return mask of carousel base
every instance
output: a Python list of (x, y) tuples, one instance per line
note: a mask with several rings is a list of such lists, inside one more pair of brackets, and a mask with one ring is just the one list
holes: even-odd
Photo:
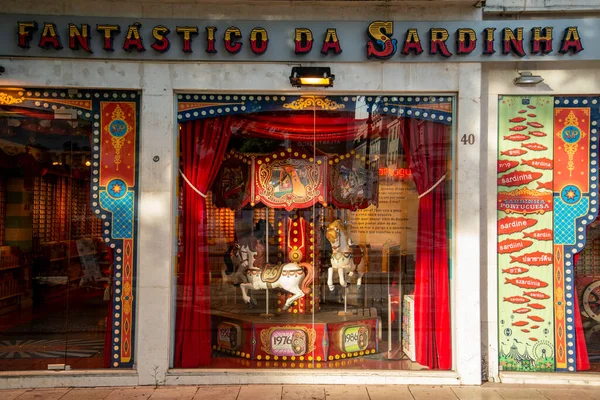
[(332, 362), (373, 355), (379, 352), (379, 344), (381, 340), (381, 320), (374, 308), (354, 309), (348, 315), (339, 316), (337, 311), (323, 311), (318, 313), (301, 315), (281, 314), (274, 317), (268, 317), (255, 313), (250, 313), (212, 310), (213, 335), (212, 340), (212, 349), (226, 356), (256, 361), (311, 362)]

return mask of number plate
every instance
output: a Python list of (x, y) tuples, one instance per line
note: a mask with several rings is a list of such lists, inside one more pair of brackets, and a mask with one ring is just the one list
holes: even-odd
[(297, 329), (277, 329), (272, 332), (270, 336), (270, 346), (271, 354), (278, 356), (299, 356), (304, 355), (307, 351), (307, 335), (303, 330)]
[(233, 350), (237, 348), (241, 342), (241, 329), (238, 325), (226, 322), (225, 322), (218, 325), (218, 345), (223, 348)]
[(368, 326), (360, 325), (358, 326), (351, 326), (343, 328), (340, 332), (340, 340), (342, 352), (343, 351), (347, 353), (352, 352), (363, 351), (368, 347), (369, 341), (369, 333), (370, 329)]

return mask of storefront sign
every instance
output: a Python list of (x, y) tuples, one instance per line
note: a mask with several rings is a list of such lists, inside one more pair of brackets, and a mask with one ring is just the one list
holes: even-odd
[(350, 21), (338, 22), (187, 20), (172, 20), (20, 15), (1, 15), (0, 20), (0, 56), (146, 60), (203, 61), (280, 61), (359, 62), (369, 60), (399, 62), (468, 62), (571, 59), (590, 60), (600, 59), (600, 47), (592, 45), (600, 34), (600, 25), (592, 20), (470, 21), (409, 22), (405, 21)]

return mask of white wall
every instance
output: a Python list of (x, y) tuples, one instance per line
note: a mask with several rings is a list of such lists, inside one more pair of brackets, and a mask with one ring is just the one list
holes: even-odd
[[(482, 193), (486, 193), (481, 203), (486, 205), (486, 211), (482, 213), (482, 234), (488, 238), (482, 241), (482, 265), (488, 268), (482, 272), (481, 292), (482, 296), (482, 338), (487, 349), (484, 354), (489, 364), (488, 369), (489, 376), (495, 380), (499, 379), (498, 366), (497, 275), (497, 211), (496, 207), (497, 187), (496, 175), (497, 159), (497, 131), (498, 95), (549, 95), (600, 94), (600, 62), (530, 62), (528, 63), (490, 63), (484, 65), (482, 77), (484, 98), (482, 108), (482, 137), (485, 141), (483, 158), (488, 162), (482, 164)], [(518, 76), (517, 70), (526, 70), (542, 76), (545, 82), (531, 87), (513, 85), (513, 79)], [(547, 378), (549, 383), (556, 383), (558, 378)], [(591, 378), (587, 375), (584, 379)], [(542, 383), (538, 378), (537, 383)]]

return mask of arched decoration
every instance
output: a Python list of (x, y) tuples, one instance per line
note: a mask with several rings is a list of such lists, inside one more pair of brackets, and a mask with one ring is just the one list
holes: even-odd
[[(134, 345), (136, 296), (137, 230), (136, 226), (138, 197), (138, 166), (137, 159), (139, 107), (139, 94), (134, 91), (44, 89), (0, 88), (0, 114), (9, 112), (12, 119), (29, 117), (54, 119), (71, 112), (72, 119), (83, 119), (91, 122), (90, 142), (91, 154), (91, 206), (95, 215), (102, 220), (102, 239), (113, 252), (112, 296), (111, 313), (105, 343), (105, 361), (109, 360), (110, 368), (132, 368), (134, 364)], [(35, 157), (35, 148), (28, 152)]]
[(366, 110), (371, 109), (373, 115), (387, 114), (402, 117), (432, 121), (448, 125), (452, 125), (452, 97), (448, 96), (312, 96), (290, 95), (237, 95), (215, 94), (179, 94), (178, 99), (178, 122), (229, 115), (240, 115), (260, 112), (318, 110), (334, 110), (342, 112), (360, 113), (367, 114)]

